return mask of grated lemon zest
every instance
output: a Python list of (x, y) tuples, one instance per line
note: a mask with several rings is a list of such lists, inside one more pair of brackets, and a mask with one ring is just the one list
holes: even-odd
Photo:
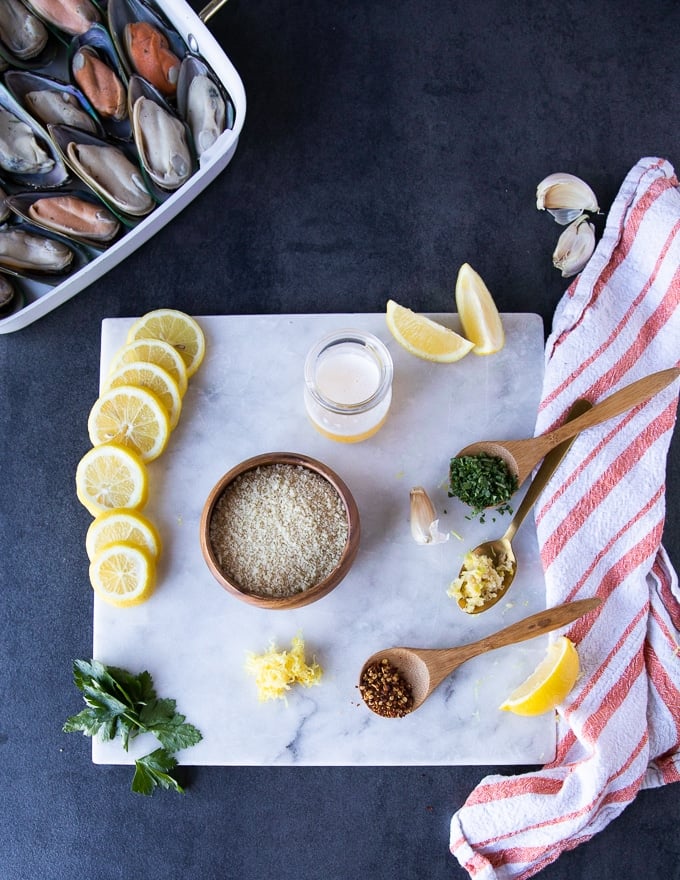
[(246, 661), (246, 671), (254, 676), (259, 700), (262, 702), (275, 699), (284, 699), (288, 690), (296, 683), (308, 688), (320, 682), (323, 672), (318, 663), (313, 659), (311, 665), (306, 664), (304, 651), (305, 647), (302, 637), (297, 636), (292, 639), (290, 651), (277, 651), (273, 641), (265, 653), (258, 655), (249, 651)]

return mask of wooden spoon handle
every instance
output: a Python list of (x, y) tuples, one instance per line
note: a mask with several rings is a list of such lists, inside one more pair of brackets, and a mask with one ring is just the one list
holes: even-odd
[(465, 647), (474, 650), (467, 659), (484, 652), (518, 643), (550, 632), (560, 628), (572, 622), (587, 613), (596, 609), (602, 603), (599, 598), (593, 597), (568, 603), (544, 610), (528, 617)]
[[(571, 437), (564, 441), (556, 447), (547, 455), (526, 492), (504, 536), (505, 540), (512, 541), (519, 527), (539, 497), (574, 441), (575, 437)], [(591, 409), (592, 403), (583, 399), (577, 399), (572, 405), (567, 416), (568, 422)]]
[(596, 404), (586, 413), (562, 425), (548, 434), (542, 435), (542, 440), (549, 442), (546, 451), (574, 435), (623, 413), (653, 396), (680, 376), (680, 368), (672, 368), (653, 373), (628, 385)]

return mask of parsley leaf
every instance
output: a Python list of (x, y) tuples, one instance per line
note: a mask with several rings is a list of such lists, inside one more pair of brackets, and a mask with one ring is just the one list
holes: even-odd
[(96, 660), (74, 660), (73, 665), (74, 683), (83, 695), (86, 706), (81, 712), (68, 718), (63, 727), (64, 732), (81, 732), (87, 736), (98, 736), (103, 740), (111, 740), (120, 737), (123, 747), (127, 750), (131, 739), (142, 733), (152, 733), (163, 747), (137, 761), (133, 790), (149, 795), (158, 786), (183, 791), (169, 774), (177, 763), (172, 753), (198, 743), (202, 738), (200, 730), (185, 721), (185, 716), (176, 712), (176, 700), (157, 697), (151, 676), (147, 670), (135, 675), (119, 667), (107, 666)]
[(184, 716), (176, 712), (176, 701), (169, 699), (159, 699), (147, 704), (140, 713), (140, 722), (148, 730), (152, 730), (163, 747), (170, 751), (176, 751), (194, 745), (202, 739), (201, 734), (194, 726), (186, 722)]
[(134, 792), (150, 796), (158, 785), (164, 789), (173, 789), (179, 793), (184, 793), (184, 789), (179, 784), (175, 778), (171, 775), (171, 771), (177, 766), (177, 762), (173, 755), (164, 748), (159, 748), (153, 752), (135, 761), (135, 771), (131, 787)]

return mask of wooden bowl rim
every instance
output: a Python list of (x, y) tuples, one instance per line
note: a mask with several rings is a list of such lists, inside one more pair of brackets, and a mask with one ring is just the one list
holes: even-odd
[[(212, 575), (228, 593), (251, 605), (268, 609), (290, 609), (304, 606), (318, 600), (333, 590), (347, 575), (357, 554), (360, 538), (360, 516), (355, 500), (347, 485), (335, 471), (319, 460), (301, 453), (289, 452), (271, 452), (257, 455), (242, 461), (225, 473), (212, 488), (204, 504), (200, 522), (200, 540), (202, 555)], [(327, 577), (309, 589), (281, 597), (269, 597), (247, 592), (234, 581), (228, 579), (217, 564), (209, 536), (210, 521), (215, 504), (226, 488), (237, 477), (259, 467), (267, 467), (277, 464), (287, 464), (305, 467), (325, 478), (334, 488), (343, 502), (347, 518), (347, 539), (338, 563)]]

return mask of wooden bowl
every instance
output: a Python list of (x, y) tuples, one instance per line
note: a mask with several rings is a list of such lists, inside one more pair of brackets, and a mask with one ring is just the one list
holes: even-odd
[[(301, 607), (316, 601), (329, 593), (340, 583), (350, 570), (358, 550), (360, 538), (360, 520), (357, 506), (349, 489), (339, 476), (323, 463), (302, 454), (285, 452), (275, 452), (259, 455), (245, 460), (226, 473), (212, 489), (203, 507), (200, 526), (200, 540), (202, 553), (208, 567), (215, 579), (226, 591), (247, 603), (266, 609), (291, 609)], [(332, 571), (322, 580), (305, 589), (277, 596), (254, 592), (245, 588), (220, 566), (210, 537), (211, 523), (215, 507), (227, 487), (238, 477), (254, 469), (267, 467), (273, 465), (287, 465), (300, 466), (323, 477), (336, 491), (344, 507), (347, 520), (347, 534), (345, 543), (339, 559)]]

